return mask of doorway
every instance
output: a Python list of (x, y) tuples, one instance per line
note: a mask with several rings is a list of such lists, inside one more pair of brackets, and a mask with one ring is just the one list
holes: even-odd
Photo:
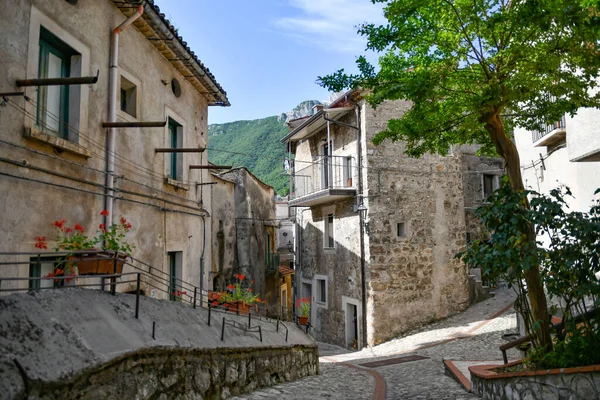
[(358, 348), (358, 308), (355, 304), (347, 303), (346, 306), (346, 322), (345, 326), (346, 336), (346, 347), (351, 348), (357, 350)]

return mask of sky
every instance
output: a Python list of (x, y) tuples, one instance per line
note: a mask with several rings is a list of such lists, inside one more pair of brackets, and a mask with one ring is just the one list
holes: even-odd
[(357, 25), (367, 22), (384, 23), (381, 5), (373, 5), (369, 0), (154, 0), (205, 66), (209, 68), (226, 92), (231, 103), (230, 107), (213, 106), (209, 108), (209, 124), (263, 118), (289, 111), (304, 100), (328, 100), (330, 94), (315, 83), (317, 77), (332, 73), (341, 68), (349, 72), (356, 72), (355, 61), (357, 56), (364, 54), (366, 40), (357, 34)]

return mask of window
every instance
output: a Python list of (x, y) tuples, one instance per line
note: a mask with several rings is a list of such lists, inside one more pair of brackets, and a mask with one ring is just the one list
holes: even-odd
[(484, 174), (483, 177), (483, 197), (484, 201), (488, 199), (491, 194), (498, 188), (497, 180), (495, 175), (488, 175)]
[[(58, 86), (40, 86), (38, 89), (37, 106), (37, 125), (46, 133), (65, 139), (69, 139), (69, 108), (70, 86), (66, 85)], [(39, 50), (39, 60), (38, 77), (42, 79), (47, 78), (63, 78), (71, 76), (71, 58), (77, 54), (74, 50), (67, 45), (42, 26), (40, 29)], [(79, 89), (73, 89), (74, 92)]]
[[(52, 257), (44, 257), (39, 259), (39, 263), (37, 257), (35, 257), (30, 259), (29, 273), (29, 277), (34, 278), (40, 278), (45, 276), (54, 271), (56, 261), (56, 258)], [(29, 280), (29, 290), (37, 290), (43, 288), (50, 288), (56, 286), (55, 282), (52, 280), (38, 280)]]
[(120, 101), (120, 109), (124, 112), (135, 118), (137, 117), (137, 86), (126, 78), (121, 75)]
[(397, 237), (406, 237), (407, 232), (406, 225), (404, 222), (398, 222), (396, 228)]
[(315, 293), (315, 301), (322, 306), (327, 306), (327, 276), (316, 275), (315, 277), (317, 293)]
[(331, 150), (332, 148), (331, 143), (324, 143), (321, 148), (322, 159), (321, 180), (322, 189), (331, 187), (332, 166), (331, 163)]
[(182, 252), (168, 252), (167, 256), (169, 272), (169, 296), (170, 300), (177, 300), (176, 292), (181, 290), (181, 282), (182, 276), (181, 272), (182, 256)]
[(352, 157), (345, 157), (343, 160), (343, 186), (346, 187), (352, 187)]
[(335, 248), (334, 243), (335, 245), (334, 238), (334, 215), (332, 214), (328, 214), (325, 219), (324, 222), (324, 247), (327, 248)]
[[(170, 153), (167, 158), (168, 162), (167, 167), (167, 176), (174, 180), (183, 180), (183, 157), (182, 153)], [(183, 147), (183, 127), (169, 116), (168, 123), (168, 141), (169, 147), (174, 149)]]

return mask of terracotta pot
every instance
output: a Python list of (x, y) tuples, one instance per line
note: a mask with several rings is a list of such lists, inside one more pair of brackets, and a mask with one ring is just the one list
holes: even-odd
[(116, 261), (116, 272), (115, 271), (115, 259), (113, 254), (107, 253), (93, 253), (87, 254), (84, 253), (75, 255), (74, 263), (77, 267), (79, 275), (109, 275), (114, 273), (121, 274), (126, 257), (125, 255), (120, 254)]
[(224, 304), (228, 311), (241, 314), (249, 314), (251, 305), (247, 304), (243, 301), (233, 301), (235, 302), (231, 302)]
[(298, 316), (298, 322), (299, 324), (304, 326), (308, 325), (308, 321), (309, 317), (307, 316)]

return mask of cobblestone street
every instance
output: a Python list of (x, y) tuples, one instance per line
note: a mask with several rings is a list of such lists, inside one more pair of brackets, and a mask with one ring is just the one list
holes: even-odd
[[(376, 399), (473, 399), (477, 397), (465, 391), (463, 387), (444, 373), (443, 359), (464, 360), (499, 360), (503, 357), (497, 347), (504, 342), (502, 334), (516, 331), (516, 318), (511, 304), (514, 300), (514, 292), (509, 289), (497, 289), (495, 297), (474, 305), (465, 311), (449, 318), (423, 327), (402, 337), (359, 352), (352, 352), (330, 345), (320, 344), (320, 375), (277, 386), (235, 398), (239, 400), (272, 399)], [(359, 365), (407, 355), (417, 355), (429, 358), (422, 360), (369, 368)], [(516, 358), (519, 354), (509, 352), (509, 358)]]

